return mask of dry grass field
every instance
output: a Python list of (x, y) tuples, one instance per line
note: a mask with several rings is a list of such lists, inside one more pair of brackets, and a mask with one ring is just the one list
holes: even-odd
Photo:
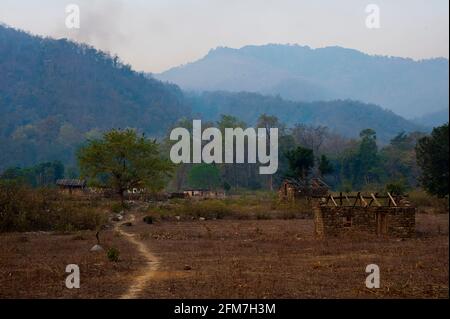
[[(153, 224), (145, 224), (141, 219), (148, 214), (149, 210), (135, 208), (126, 213), (125, 218), (136, 217), (131, 226), (119, 225), (124, 222), (114, 222), (132, 238), (143, 245), (140, 249), (123, 234), (119, 233), (112, 225), (101, 233), (101, 242), (104, 248), (114, 247), (120, 251), (119, 262), (109, 261), (105, 252), (89, 252), (90, 248), (96, 243), (95, 232), (91, 231), (58, 233), (54, 232), (6, 233), (0, 235), (0, 298), (121, 298), (148, 270), (149, 261), (142, 253), (143, 247), (158, 257), (158, 269), (141, 281), (135, 297), (144, 298), (448, 298), (449, 223), (448, 214), (417, 214), (417, 238), (404, 240), (363, 235), (351, 235), (338, 238), (318, 239), (313, 236), (313, 220), (291, 215), (255, 215), (251, 218), (231, 216), (220, 219), (200, 219), (190, 215), (185, 218), (155, 218)], [(81, 289), (66, 289), (65, 284), (65, 268), (67, 264), (79, 264), (81, 272)], [(373, 262), (381, 268), (381, 288), (369, 290), (365, 286), (365, 267)]]

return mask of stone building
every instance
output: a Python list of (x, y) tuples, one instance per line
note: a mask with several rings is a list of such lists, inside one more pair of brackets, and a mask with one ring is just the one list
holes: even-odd
[(359, 194), (356, 196), (343, 195), (335, 198), (332, 196), (315, 203), (314, 208), (314, 212), (315, 234), (321, 237), (334, 236), (351, 232), (364, 232), (374, 234), (381, 236), (389, 236), (405, 238), (415, 236), (415, 217), (416, 209), (408, 204), (404, 199), (394, 198), (390, 195), (381, 197), (373, 194), (366, 196)]

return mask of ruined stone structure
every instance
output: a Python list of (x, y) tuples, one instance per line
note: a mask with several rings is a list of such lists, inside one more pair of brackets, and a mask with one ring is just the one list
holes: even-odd
[[(373, 194), (370, 196), (364, 196), (358, 193), (357, 196), (343, 196), (335, 198), (330, 195), (330, 197), (314, 204), (314, 212), (315, 234), (321, 237), (335, 236), (351, 232), (364, 232), (383, 236), (383, 235), (403, 238), (415, 236), (415, 215), (416, 209), (410, 206), (404, 199), (394, 198), (389, 194), (385, 197), (378, 197)], [(387, 198), (387, 204), (381, 200)], [(372, 206), (373, 202), (377, 205)]]

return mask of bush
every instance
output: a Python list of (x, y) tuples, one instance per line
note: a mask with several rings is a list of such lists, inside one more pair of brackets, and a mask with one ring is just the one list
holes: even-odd
[(423, 190), (414, 190), (409, 193), (409, 200), (415, 207), (422, 208), (431, 208), (435, 211), (444, 213), (448, 212), (449, 208), (449, 198), (440, 198), (433, 196), (429, 194)]
[(395, 181), (386, 185), (385, 190), (390, 193), (394, 195), (404, 195), (407, 190), (407, 187), (406, 187), (404, 182), (402, 181)]
[(111, 209), (111, 211), (115, 213), (119, 213), (130, 208), (130, 206), (126, 203), (123, 204), (123, 205), (119, 202), (120, 203), (116, 203), (112, 204)]
[(0, 182), (0, 232), (27, 231), (67, 231), (91, 229), (95, 229), (106, 221), (106, 216), (100, 212), (100, 209), (90, 202), (70, 201), (66, 200), (54, 190), (50, 189), (33, 189), (27, 186), (14, 182)]
[(259, 220), (266, 220), (271, 219), (271, 218), (270, 214), (266, 213), (257, 213), (256, 215), (256, 219)]
[(281, 218), (285, 220), (296, 219), (297, 217), (296, 213), (295, 212), (291, 212), (287, 211), (289, 212), (284, 212), (281, 214)]
[(196, 218), (202, 217), (208, 219), (221, 219), (232, 214), (232, 210), (221, 200), (209, 200), (195, 201), (185, 200), (180, 202), (174, 202), (170, 205), (166, 205), (162, 207), (158, 208), (150, 208), (154, 211), (158, 211), (163, 219), (165, 215), (169, 214), (173, 216), (190, 216)]
[(153, 224), (153, 217), (151, 216), (145, 216), (143, 219), (144, 222), (148, 224)]
[(118, 249), (113, 247), (112, 247), (107, 250), (107, 257), (109, 261), (114, 262), (118, 262), (119, 260), (120, 253)]

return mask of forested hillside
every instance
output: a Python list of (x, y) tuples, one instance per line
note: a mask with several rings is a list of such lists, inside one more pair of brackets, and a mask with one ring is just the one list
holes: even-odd
[(41, 162), (60, 161), (67, 166), (75, 165), (74, 151), (87, 139), (98, 136), (100, 132), (113, 128), (135, 128), (153, 137), (163, 137), (178, 119), (192, 117), (207, 120), (218, 120), (222, 114), (235, 116), (249, 125), (255, 125), (258, 117), (263, 114), (274, 115), (287, 126), (302, 124), (310, 126), (326, 126), (334, 133), (349, 138), (358, 138), (361, 131), (369, 127), (377, 132), (379, 141), (387, 142), (399, 133), (423, 130), (420, 125), (414, 124), (397, 115), (378, 106), (347, 100), (324, 102), (291, 102), (278, 97), (250, 93), (210, 92), (199, 94), (184, 93), (176, 85), (164, 83), (136, 72), (116, 58), (89, 46), (68, 41), (37, 37), (5, 26), (0, 27), (0, 171), (15, 166), (32, 166)]
[(72, 160), (74, 147), (96, 131), (120, 127), (136, 127), (153, 136), (160, 135), (170, 125), (179, 118), (188, 114), (190, 109), (184, 104), (182, 91), (176, 86), (162, 83), (135, 72), (127, 65), (121, 63), (118, 57), (114, 57), (86, 45), (78, 44), (63, 39), (59, 40), (38, 37), (0, 25), (0, 169), (12, 165), (28, 165), (44, 160), (62, 160), (66, 162)]
[(393, 113), (378, 106), (349, 100), (341, 100), (326, 102), (295, 102), (283, 100), (279, 97), (265, 96), (254, 93), (205, 92), (201, 94), (191, 94), (190, 99), (193, 109), (193, 114), (201, 116), (209, 120), (217, 120), (221, 114), (232, 115), (251, 125), (255, 124), (259, 115), (264, 114), (277, 116), (279, 120), (288, 126), (292, 126), (300, 123), (313, 126), (325, 126), (335, 133), (342, 135), (348, 138), (356, 138), (363, 129), (370, 128), (377, 131), (379, 140), (383, 142), (387, 142), (400, 132), (424, 131), (423, 127), (412, 123)]

